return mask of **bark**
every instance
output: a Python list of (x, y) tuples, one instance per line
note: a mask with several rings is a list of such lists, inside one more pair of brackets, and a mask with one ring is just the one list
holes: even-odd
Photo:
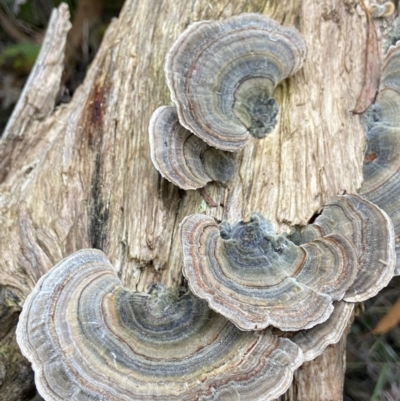
[[(354, 106), (363, 83), (366, 33), (366, 17), (356, 0), (288, 0), (179, 0), (127, 0), (118, 20), (112, 22), (82, 85), (78, 88), (69, 104), (54, 108), (61, 78), (66, 37), (69, 25), (67, 8), (63, 4), (54, 12), (41, 53), (27, 85), (0, 142), (0, 284), (4, 300), (0, 316), (10, 316), (19, 309), (40, 276), (68, 254), (85, 247), (100, 248), (107, 254), (127, 287), (143, 291), (151, 283), (161, 281), (170, 287), (182, 283), (178, 225), (185, 215), (202, 211), (217, 218), (237, 221), (255, 210), (270, 219), (278, 231), (286, 230), (292, 225), (305, 224), (333, 194), (345, 192), (354, 193), (362, 182), (363, 130), (358, 118), (349, 112)], [(204, 19), (220, 19), (243, 12), (257, 12), (273, 18), (285, 25), (296, 26), (304, 36), (308, 47), (308, 56), (303, 69), (277, 88), (277, 99), (281, 106), (278, 127), (265, 140), (253, 141), (237, 155), (237, 173), (226, 188), (210, 183), (204, 191), (220, 206), (210, 207), (199, 191), (181, 191), (160, 177), (150, 161), (147, 128), (151, 114), (159, 105), (171, 104), (163, 73), (164, 56), (171, 43), (189, 23)], [(281, 400), (342, 400), (344, 365), (344, 339), (339, 345), (330, 347), (320, 358), (303, 366), (296, 374), (293, 386)], [(7, 352), (0, 353), (0, 371), (4, 378), (0, 385), (0, 400), (20, 400), (33, 384), (22, 375), (27, 365), (22, 359), (14, 342)], [(14, 335), (15, 317), (10, 320), (7, 338)]]

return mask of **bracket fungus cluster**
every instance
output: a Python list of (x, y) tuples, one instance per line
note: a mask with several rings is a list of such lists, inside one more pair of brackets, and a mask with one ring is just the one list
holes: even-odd
[[(392, 277), (396, 264), (395, 238), (400, 245), (399, 125), (400, 119), (400, 48), (400, 43), (388, 52), (377, 102), (369, 112), (368, 147), (364, 169), (365, 181), (360, 193), (369, 200), (356, 195), (341, 195), (331, 200), (312, 224), (289, 235), (277, 235), (264, 217), (255, 212), (247, 222), (217, 224), (210, 216), (197, 214), (186, 217), (180, 225), (184, 275), (190, 289), (168, 289), (160, 285), (153, 286), (148, 293), (137, 293), (123, 287), (113, 267), (101, 251), (89, 249), (79, 251), (62, 260), (40, 279), (25, 303), (17, 329), (17, 340), (24, 355), (32, 362), (39, 392), (48, 400), (165, 400), (186, 401), (237, 400), (268, 401), (279, 397), (290, 385), (294, 371), (305, 361), (314, 360), (328, 345), (339, 341), (353, 312), (354, 303), (375, 295)], [(203, 21), (191, 25), (174, 43), (166, 57), (165, 72), (174, 106), (162, 106), (154, 112), (149, 125), (151, 156), (153, 163), (162, 176), (183, 189), (197, 189), (212, 181), (227, 182), (235, 171), (232, 152), (243, 148), (251, 135), (261, 139), (274, 127), (279, 108), (272, 93), (280, 82), (300, 69), (306, 54), (305, 42), (295, 29), (281, 26), (271, 19), (254, 14), (244, 14), (221, 21)]]
[(393, 223), (395, 231), (395, 236), (397, 260), (395, 274), (400, 275), (400, 41), (395, 46), (391, 47), (386, 56), (381, 78), (381, 86), (375, 102), (367, 111), (365, 120), (367, 145), (363, 169), (364, 181), (360, 190), (360, 194), (386, 211)]
[(223, 317), (208, 308), (206, 303), (187, 292), (173, 291), (157, 285), (150, 294), (132, 292), (122, 286), (114, 269), (101, 251), (89, 249), (76, 252), (63, 260), (42, 277), (26, 301), (17, 330), (17, 339), (23, 352), (32, 363), (35, 370), (38, 389), (46, 400), (74, 401), (97, 400), (129, 401), (134, 400), (188, 400), (223, 400), (244, 399), (257, 401), (275, 399), (289, 386), (294, 371), (303, 361), (302, 349), (289, 339), (276, 337), (268, 330), (261, 332), (243, 332)]
[[(243, 14), (220, 21), (202, 21), (191, 25), (180, 35), (166, 55), (165, 73), (172, 100), (177, 108), (161, 107), (155, 111), (149, 126), (150, 145), (153, 163), (162, 176), (183, 189), (193, 189), (205, 186), (208, 181), (227, 181), (233, 173), (233, 163), (224, 151), (237, 151), (244, 147), (251, 135), (257, 138), (264, 138), (275, 126), (278, 112), (278, 104), (272, 96), (275, 88), (281, 81), (297, 72), (302, 66), (306, 53), (306, 44), (295, 28), (281, 26), (275, 21), (257, 14)], [(221, 151), (210, 150), (215, 148)]]
[[(294, 371), (304, 362), (316, 357), (329, 345), (340, 339), (353, 310), (352, 302), (332, 302), (346, 298), (349, 289), (364, 271), (359, 265), (364, 258), (363, 250), (373, 245), (369, 235), (392, 235), (390, 222), (378, 208), (356, 196), (340, 196), (329, 204), (315, 223), (302, 233), (293, 234), (301, 242), (309, 237), (317, 237), (299, 246), (283, 236), (274, 235), (270, 223), (256, 213), (249, 222), (235, 225), (221, 224), (219, 229), (213, 219), (203, 215), (188, 216), (181, 225), (185, 275), (194, 294), (183, 288), (169, 289), (157, 284), (147, 293), (137, 293), (123, 287), (113, 267), (101, 251), (90, 249), (81, 250), (67, 257), (42, 277), (26, 300), (17, 329), (17, 340), (24, 355), (32, 362), (39, 392), (48, 400), (194, 400), (232, 400), (238, 397), (258, 401), (273, 400), (283, 393), (291, 383)], [(388, 226), (365, 235), (353, 231), (366, 229), (352, 219), (358, 210), (360, 220), (369, 215), (371, 228), (385, 222)], [(385, 258), (387, 269), (394, 269), (394, 250), (389, 248), (376, 256)], [(290, 331), (285, 333), (267, 325)], [(333, 232), (325, 236), (324, 230)]]
[(240, 222), (232, 226), (225, 223), (217, 224), (212, 217), (199, 214), (186, 217), (181, 224), (181, 239), (184, 258), (183, 272), (193, 293), (208, 302), (210, 307), (225, 316), (243, 330), (259, 330), (271, 325), (285, 331), (308, 329), (327, 320), (333, 310), (333, 301), (342, 299), (353, 302), (368, 298), (386, 285), (392, 276), (395, 262), (393, 226), (385, 213), (373, 204), (355, 195), (336, 196), (316, 222), (303, 233), (296, 235), (298, 245), (285, 236), (274, 233), (269, 222), (257, 214), (253, 214), (248, 222)]

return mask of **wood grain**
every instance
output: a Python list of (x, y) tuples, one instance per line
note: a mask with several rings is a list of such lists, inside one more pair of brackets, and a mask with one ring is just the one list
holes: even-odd
[[(70, 103), (53, 109), (62, 67), (62, 58), (68, 26), (66, 6), (61, 5), (56, 13), (61, 18), (55, 31), (49, 31), (44, 42), (54, 47), (45, 70), (36, 67), (0, 142), (0, 283), (21, 305), (39, 277), (65, 256), (81, 248), (94, 247), (104, 251), (118, 270), (124, 284), (133, 289), (145, 290), (150, 283), (160, 281), (170, 287), (182, 283), (181, 267), (182, 259), (178, 236), (178, 225), (186, 215), (204, 212), (218, 219), (239, 220), (253, 211), (260, 212), (272, 221), (278, 232), (287, 229), (290, 225), (305, 224), (332, 195), (344, 192), (354, 193), (361, 184), (361, 169), (364, 145), (363, 131), (358, 117), (348, 112), (354, 105), (363, 83), (366, 29), (366, 18), (356, 0), (293, 0), (285, 2), (274, 0), (221, 0), (164, 1), (127, 0), (119, 18), (111, 23), (83, 83), (76, 91)], [(170, 103), (163, 70), (164, 56), (171, 43), (189, 23), (205, 19), (220, 19), (243, 12), (258, 12), (299, 29), (308, 44), (308, 55), (303, 69), (277, 88), (277, 99), (281, 106), (278, 127), (263, 141), (254, 140), (236, 156), (237, 172), (227, 187), (210, 184), (204, 190), (219, 206), (211, 208), (199, 190), (183, 192), (162, 178), (151, 164), (147, 128), (151, 114), (158, 106)], [(343, 343), (296, 373), (297, 398), (288, 394), (286, 400), (317, 399), (312, 397), (300, 398), (297, 394), (326, 394), (329, 390), (332, 400), (341, 400), (344, 366), (330, 361), (343, 361)]]

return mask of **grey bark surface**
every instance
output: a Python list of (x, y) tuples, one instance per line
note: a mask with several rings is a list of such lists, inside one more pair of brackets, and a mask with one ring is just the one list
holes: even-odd
[[(145, 290), (149, 284), (160, 281), (169, 286), (182, 284), (181, 266), (182, 262), (178, 233), (178, 225), (185, 216), (194, 213), (206, 213), (220, 220), (238, 221), (254, 210), (270, 219), (278, 231), (286, 230), (292, 225), (304, 225), (332, 195), (344, 192), (355, 193), (362, 181), (364, 134), (358, 117), (349, 112), (354, 106), (363, 84), (366, 30), (365, 14), (356, 0), (294, 0), (283, 2), (276, 0), (220, 0), (164, 1), (127, 0), (119, 18), (111, 23), (84, 81), (68, 104), (54, 107), (61, 77), (66, 35), (69, 27), (67, 7), (63, 4), (54, 12), (42, 51), (29, 81), (0, 142), (0, 288), (3, 300), (0, 306), (0, 319), (10, 322), (0, 333), (0, 400), (22, 400), (32, 387), (32, 374), (23, 375), (29, 365), (19, 353), (14, 340), (4, 348), (7, 338), (14, 338), (16, 316), (27, 296), (39, 278), (65, 256), (81, 248), (92, 247), (102, 249), (118, 271), (124, 285), (132, 289)], [(308, 53), (304, 68), (277, 88), (276, 96), (280, 106), (279, 122), (275, 130), (264, 140), (253, 140), (236, 156), (237, 172), (227, 187), (210, 184), (204, 190), (220, 206), (210, 207), (199, 191), (181, 191), (162, 178), (151, 164), (147, 128), (151, 114), (158, 106), (171, 103), (163, 72), (164, 56), (173, 41), (189, 23), (205, 19), (221, 19), (244, 12), (258, 12), (298, 29), (307, 41)], [(296, 373), (294, 383), (282, 400), (341, 400), (343, 388), (345, 339), (314, 361), (306, 364)]]

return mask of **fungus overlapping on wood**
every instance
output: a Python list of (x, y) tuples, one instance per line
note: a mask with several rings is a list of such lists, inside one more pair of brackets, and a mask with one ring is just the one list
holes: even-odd
[(364, 181), (360, 190), (360, 194), (386, 211), (394, 225), (397, 259), (396, 263), (395, 274), (400, 274), (400, 41), (394, 46), (390, 48), (386, 56), (383, 68), (380, 89), (376, 101), (367, 112), (364, 120), (366, 127), (367, 146), (363, 168)]
[[(23, 352), (32, 362), (39, 391), (48, 400), (132, 400), (207, 400), (232, 399), (271, 400), (283, 393), (290, 384), (294, 370), (304, 361), (314, 359), (329, 345), (339, 340), (352, 313), (354, 304), (335, 300), (359, 301), (369, 298), (386, 285), (393, 273), (394, 263), (393, 231), (389, 219), (380, 209), (356, 196), (345, 195), (332, 200), (312, 225), (290, 237), (276, 235), (268, 221), (255, 213), (247, 223), (217, 225), (212, 218), (202, 215), (189, 216), (181, 224), (182, 245), (184, 254), (184, 273), (193, 292), (203, 300), (197, 298), (188, 291), (155, 286), (149, 294), (131, 292), (122, 286), (113, 268), (99, 250), (82, 250), (63, 260), (42, 278), (26, 301), (17, 332), (17, 338)], [(276, 123), (278, 106), (272, 95), (278, 83), (300, 69), (306, 54), (306, 45), (295, 29), (283, 27), (272, 20), (255, 14), (243, 14), (221, 22), (205, 21), (191, 25), (177, 40), (167, 55), (165, 68), (168, 85), (177, 108), (163, 106), (154, 112), (149, 129), (152, 161), (165, 178), (184, 189), (200, 188), (211, 180), (226, 182), (234, 172), (232, 158), (220, 149), (234, 151), (243, 148), (251, 135), (262, 139)], [(398, 67), (399, 51), (393, 50), (386, 63), (382, 88), (375, 106), (375, 116), (388, 130), (375, 142), (369, 138), (369, 150), (383, 159), (385, 182), (398, 172), (397, 155), (389, 147), (399, 141), (391, 134), (398, 131), (400, 99)], [(270, 325), (292, 332), (279, 337), (266, 327)], [(365, 191), (378, 169), (374, 167), (366, 178)], [(388, 213), (395, 209), (397, 200), (391, 200)], [(397, 190), (394, 180), (386, 189)], [(367, 134), (372, 138), (375, 127)]]
[(275, 235), (268, 221), (259, 215), (254, 215), (248, 223), (241, 222), (233, 226), (222, 223), (219, 227), (212, 218), (202, 215), (192, 215), (183, 220), (181, 227), (181, 237), (184, 259), (183, 272), (194, 294), (208, 301), (211, 308), (224, 315), (243, 330), (261, 329), (271, 325), (282, 330), (293, 330), (308, 329), (326, 320), (333, 311), (332, 301), (342, 299), (348, 302), (357, 302), (370, 298), (386, 285), (393, 275), (395, 260), (393, 227), (389, 218), (380, 208), (356, 195), (336, 196), (324, 209), (320, 216), (302, 232), (295, 232), (290, 237)]
[(274, 127), (279, 107), (271, 95), (279, 82), (298, 71), (302, 66), (306, 53), (306, 44), (295, 28), (281, 26), (276, 21), (257, 14), (243, 14), (220, 21), (203, 21), (192, 24), (180, 35), (166, 55), (165, 72), (172, 99), (177, 108), (180, 123), (211, 146), (228, 151), (240, 150), (247, 142), (250, 134), (261, 139)]
[(89, 249), (76, 252), (63, 260), (42, 277), (26, 301), (17, 329), (17, 340), (23, 353), (31, 362), (35, 371), (38, 390), (46, 400), (161, 400), (215, 400), (239, 398), (258, 401), (275, 399), (286, 390), (292, 379), (293, 371), (304, 361), (301, 349), (288, 339), (273, 336), (269, 330), (261, 332), (243, 332), (223, 317), (208, 308), (207, 303), (186, 292), (173, 291), (157, 285), (150, 294), (132, 292), (122, 286), (114, 269), (101, 251)]
[(369, 12), (373, 18), (384, 18), (389, 16), (393, 14), (396, 9), (394, 4), (390, 1), (387, 2), (383, 4), (372, 4), (368, 9)]
[(333, 310), (332, 301), (341, 299), (354, 280), (358, 271), (357, 255), (356, 250), (349, 240), (338, 232), (300, 246), (296, 245), (285, 237), (274, 233), (269, 222), (260, 215), (254, 213), (248, 222), (240, 222), (232, 226), (222, 223), (219, 227), (214, 219), (208, 216), (197, 214), (185, 218), (181, 224), (181, 239), (184, 261), (183, 272), (193, 293), (201, 298), (206, 299), (211, 308), (222, 314), (243, 330), (259, 330), (271, 325), (280, 329), (291, 331), (310, 328), (327, 320)]
[(354, 303), (340, 301), (334, 303), (334, 310), (328, 320), (308, 330), (302, 330), (296, 333), (292, 337), (290, 334), (286, 333), (292, 342), (298, 345), (302, 349), (304, 357), (304, 361), (310, 361), (321, 355), (327, 346), (338, 342), (341, 338), (353, 315)]
[(375, 295), (388, 284), (393, 275), (396, 259), (394, 247), (394, 229), (391, 221), (385, 212), (374, 204), (356, 195), (342, 195), (335, 197), (325, 205), (320, 215), (315, 219), (314, 223), (307, 226), (301, 231), (296, 231), (287, 237), (297, 244), (303, 244), (332, 233), (340, 233), (350, 240), (357, 250), (359, 270), (353, 283), (346, 292), (344, 300), (350, 302), (361, 302)]
[(149, 136), (152, 162), (161, 175), (168, 180), (179, 187), (186, 190), (204, 187), (210, 181), (226, 182), (231, 178), (234, 172), (234, 163), (231, 154), (211, 147), (199, 138), (180, 125), (175, 107), (162, 106), (153, 113), (149, 126)]

